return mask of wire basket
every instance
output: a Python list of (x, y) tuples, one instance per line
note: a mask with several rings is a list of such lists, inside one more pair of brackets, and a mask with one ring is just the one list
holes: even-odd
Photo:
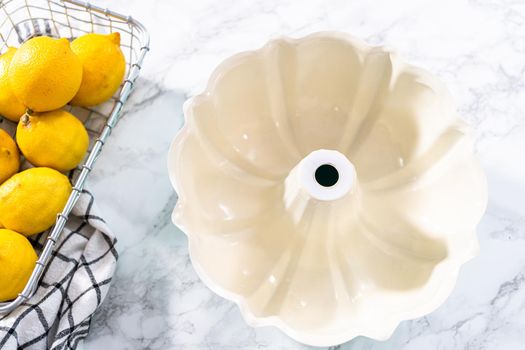
[[(55, 225), (45, 233), (45, 241), (39, 253), (38, 261), (26, 286), (16, 299), (7, 303), (0, 303), (0, 315), (9, 313), (35, 293), (40, 279), (51, 258), (54, 247), (64, 228), (71, 212), (83, 190), (86, 180), (112, 131), (121, 117), (123, 107), (129, 96), (140, 71), (143, 60), (149, 49), (149, 36), (144, 26), (130, 17), (77, 0), (0, 0), (0, 53), (4, 53), (9, 46), (17, 46), (35, 36), (43, 35), (73, 39), (86, 33), (104, 33), (119, 32), (121, 36), (121, 47), (126, 59), (127, 66), (126, 77), (119, 90), (109, 101), (92, 108), (86, 108), (69, 106), (64, 107), (83, 122), (90, 137), (90, 146), (83, 163), (69, 174), (73, 186), (73, 190), (63, 210), (57, 217)], [(0, 116), (0, 126), (13, 136), (17, 125)]]

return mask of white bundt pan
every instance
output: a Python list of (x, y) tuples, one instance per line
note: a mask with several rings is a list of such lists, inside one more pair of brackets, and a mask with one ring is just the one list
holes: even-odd
[(189, 100), (185, 105), (186, 124), (172, 143), (168, 163), (170, 177), (179, 197), (173, 216), (174, 223), (187, 234), (192, 263), (204, 283), (216, 293), (238, 304), (246, 321), (253, 326), (276, 326), (298, 342), (320, 346), (339, 344), (360, 335), (380, 340), (387, 339), (402, 320), (413, 319), (429, 313), (441, 305), (453, 289), (460, 267), (478, 252), (475, 230), (487, 204), (487, 187), (484, 175), (473, 155), (473, 146), (464, 124), (460, 121), (446, 89), (430, 74), (403, 62), (394, 54), (339, 33), (319, 33), (300, 39), (281, 39), (272, 41), (259, 50), (239, 54), (223, 62), (213, 74), (205, 92)]

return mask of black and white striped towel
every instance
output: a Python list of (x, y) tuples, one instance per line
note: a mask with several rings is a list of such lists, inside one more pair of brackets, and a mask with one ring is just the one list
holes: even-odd
[[(50, 264), (46, 269), (36, 294), (10, 314), (0, 317), (0, 350), (21, 349), (37, 350), (42, 349), (75, 349), (79, 343), (88, 334), (92, 316), (107, 294), (112, 277), (114, 273), (118, 256), (115, 247), (116, 240), (104, 222), (98, 215), (93, 202), (93, 196), (84, 190), (65, 229), (58, 242)], [(46, 238), (44, 234), (33, 237), (32, 243), (37, 250), (41, 249)]]

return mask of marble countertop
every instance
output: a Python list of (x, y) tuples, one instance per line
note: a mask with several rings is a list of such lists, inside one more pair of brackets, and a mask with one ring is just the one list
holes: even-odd
[(299, 36), (319, 30), (343, 30), (374, 44), (393, 48), (407, 60), (436, 74), (446, 83), (457, 101), (461, 115), (474, 128), (476, 148), (489, 180), (489, 205), (478, 231), (481, 248), (479, 256), (464, 266), (453, 294), (440, 309), (425, 317), (402, 323), (389, 341), (380, 342), (360, 337), (337, 348), (346, 350), (419, 349), (524, 349), (525, 339), (525, 128), (525, 2), (518, 0), (358, 1), (336, 0), (283, 1), (271, 0), (243, 1), (181, 0), (177, 1), (93, 0), (96, 4), (132, 15), (146, 25), (152, 37), (151, 49), (125, 115), (100, 159), (89, 184), (107, 221), (119, 238), (120, 262), (109, 295), (93, 321), (91, 332), (84, 345), (85, 349), (306, 349), (274, 328), (254, 329), (246, 325), (235, 305), (215, 295), (201, 283), (189, 262), (186, 237), (171, 224), (170, 217), (176, 198), (168, 179), (165, 165), (168, 146), (182, 122), (182, 104), (186, 97), (202, 90), (212, 69), (225, 58), (236, 52), (261, 46), (269, 39), (280, 35)]

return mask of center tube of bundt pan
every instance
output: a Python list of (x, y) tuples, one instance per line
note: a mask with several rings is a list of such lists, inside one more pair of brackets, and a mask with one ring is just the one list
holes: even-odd
[(290, 172), (285, 181), (284, 202), (287, 209), (293, 216), (296, 222), (301, 219), (307, 207), (311, 204), (327, 206), (334, 202), (344, 198), (350, 195), (355, 191), (357, 179), (355, 168), (346, 156), (339, 152), (334, 150), (329, 150), (322, 149), (312, 152), (300, 161)]

